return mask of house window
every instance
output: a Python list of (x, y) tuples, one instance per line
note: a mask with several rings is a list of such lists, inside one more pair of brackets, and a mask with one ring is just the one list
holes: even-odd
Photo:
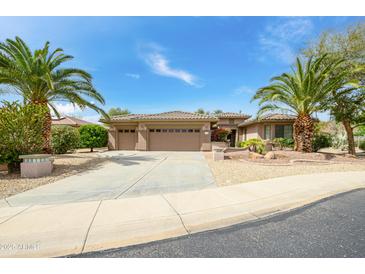
[(125, 129), (124, 132), (125, 133), (129, 133), (129, 129)]
[(169, 130), (165, 129), (162, 129), (162, 132), (167, 132)]
[(180, 133), (180, 129), (175, 129), (175, 131), (176, 133)]
[(148, 130), (151, 132), (155, 132), (155, 130), (153, 129)]
[(199, 133), (201, 131), (199, 129), (195, 129), (194, 131), (195, 133)]
[(168, 129), (169, 133), (173, 133), (174, 131), (174, 129), (169, 129), (169, 131)]
[(129, 131), (132, 133), (135, 133), (135, 130), (133, 129)]
[(186, 133), (187, 131), (187, 129), (181, 129), (182, 134), (183, 133)]
[(156, 132), (161, 132), (161, 129), (156, 129)]
[(292, 125), (276, 125), (275, 128), (275, 138), (292, 138), (292, 134), (293, 130)]
[(193, 132), (193, 129), (188, 129), (188, 132)]
[(266, 140), (271, 139), (271, 125), (265, 125), (264, 128), (264, 139)]

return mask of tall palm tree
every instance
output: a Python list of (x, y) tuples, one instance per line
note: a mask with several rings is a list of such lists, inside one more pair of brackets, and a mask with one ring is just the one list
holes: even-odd
[(294, 130), (293, 134), (294, 138), (296, 151), (308, 152), (312, 152), (312, 143), (314, 131), (314, 125), (312, 117), (313, 113), (325, 110), (324, 103), (334, 90), (337, 90), (343, 86), (344, 82), (345, 71), (339, 73), (332, 77), (333, 73), (340, 65), (344, 61), (337, 59), (336, 61), (326, 62), (328, 55), (322, 55), (321, 57), (315, 58), (311, 57), (304, 61), (297, 58), (296, 63), (291, 72), (282, 74), (271, 79), (272, 84), (259, 89), (254, 96), (252, 100), (258, 99), (261, 107), (258, 114), (276, 110), (283, 110), (295, 114), (297, 117), (293, 126)]
[(15, 40), (8, 39), (4, 42), (0, 43), (0, 85), (7, 87), (7, 91), (13, 92), (23, 97), (24, 103), (43, 105), (48, 106), (49, 111), (46, 118), (46, 124), (43, 133), (45, 152), (51, 152), (50, 144), (51, 128), (51, 110), (58, 116), (60, 116), (55, 106), (55, 102), (70, 102), (82, 109), (88, 107), (107, 117), (105, 112), (88, 99), (104, 104), (104, 100), (101, 94), (94, 88), (91, 75), (82, 69), (64, 67), (64, 63), (73, 59), (72, 56), (64, 54), (62, 49), (58, 48), (51, 52), (49, 48), (50, 43), (46, 42), (43, 48), (32, 52), (23, 40), (16, 36)]

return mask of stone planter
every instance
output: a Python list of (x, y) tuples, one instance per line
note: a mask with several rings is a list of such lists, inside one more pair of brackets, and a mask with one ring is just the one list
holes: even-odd
[(35, 154), (31, 155), (22, 155), (18, 157), (23, 160), (23, 161), (20, 166), (21, 172), (21, 177), (30, 178), (34, 178), (46, 176), (50, 175), (52, 171), (53, 167), (53, 159), (50, 154)]
[(224, 160), (224, 148), (220, 148), (216, 147), (213, 150), (213, 160), (216, 161)]

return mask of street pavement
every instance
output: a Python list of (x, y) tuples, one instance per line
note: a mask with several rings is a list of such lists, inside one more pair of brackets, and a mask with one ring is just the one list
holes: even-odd
[(85, 253), (74, 257), (182, 257), (287, 257), (365, 257), (365, 190), (356, 190), (348, 193), (341, 194), (301, 208), (256, 221), (235, 225), (227, 228), (198, 233), (171, 239), (123, 248), (112, 249), (104, 251)]

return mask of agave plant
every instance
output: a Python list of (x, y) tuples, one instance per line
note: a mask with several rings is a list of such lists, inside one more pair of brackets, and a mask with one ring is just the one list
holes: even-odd
[(85, 71), (80, 69), (63, 67), (65, 63), (73, 59), (73, 57), (65, 54), (61, 48), (58, 48), (53, 51), (49, 50), (50, 43), (46, 42), (43, 48), (32, 52), (23, 40), (16, 36), (15, 40), (8, 39), (4, 42), (0, 43), (0, 85), (6, 87), (6, 91), (15, 93), (23, 98), (25, 104), (34, 104), (47, 105), (49, 109), (46, 119), (46, 124), (43, 132), (44, 144), (44, 150), (49, 153), (51, 150), (50, 142), (51, 128), (51, 109), (58, 116), (60, 116), (55, 106), (56, 101), (70, 102), (82, 109), (88, 107), (108, 118), (107, 114), (90, 100), (103, 104), (105, 103), (101, 94), (94, 88), (91, 75)]
[(309, 58), (304, 61), (297, 58), (295, 65), (290, 73), (284, 73), (271, 79), (272, 84), (261, 88), (257, 91), (252, 100), (259, 100), (260, 109), (258, 115), (275, 110), (280, 110), (292, 113), (297, 116), (293, 126), (294, 130), (293, 134), (295, 143), (294, 148), (296, 151), (307, 152), (311, 152), (313, 148), (312, 143), (314, 131), (314, 123), (312, 115), (325, 109), (324, 103), (334, 90), (341, 88), (343, 86), (346, 72), (336, 73), (334, 78), (332, 73), (337, 69), (343, 61), (338, 59), (332, 62), (327, 62), (327, 54), (317, 58)]

